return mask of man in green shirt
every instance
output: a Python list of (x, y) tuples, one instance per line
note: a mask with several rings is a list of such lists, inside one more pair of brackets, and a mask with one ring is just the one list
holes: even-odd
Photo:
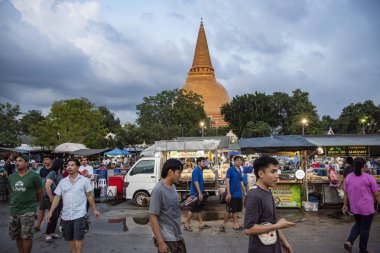
[(31, 172), (28, 168), (29, 156), (21, 154), (16, 157), (16, 173), (11, 174), (8, 179), (8, 188), (11, 195), (10, 210), (10, 215), (9, 232), (12, 240), (16, 240), (17, 247), (19, 253), (30, 253), (32, 248), (32, 242), (34, 230), (34, 221), (35, 211), (42, 197), (43, 191), (41, 178), (35, 173)]

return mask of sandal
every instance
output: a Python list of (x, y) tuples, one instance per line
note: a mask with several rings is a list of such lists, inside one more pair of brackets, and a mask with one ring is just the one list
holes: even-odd
[(203, 225), (198, 228), (201, 229), (206, 229), (210, 228), (210, 226), (206, 224)]
[(53, 240), (51, 236), (46, 236), (45, 239), (45, 241), (51, 243)]
[(221, 225), (219, 229), (220, 232), (226, 232), (226, 229), (224, 225)]
[(234, 230), (240, 231), (244, 229), (243, 227), (239, 227), (237, 228), (233, 227)]
[(58, 234), (53, 234), (50, 236), (54, 239), (59, 239), (62, 237)]
[(193, 230), (191, 226), (185, 226), (184, 224), (184, 230), (190, 232), (194, 231)]
[(353, 245), (349, 242), (345, 242), (344, 245), (344, 249), (348, 251), (348, 252), (352, 252), (352, 249)]

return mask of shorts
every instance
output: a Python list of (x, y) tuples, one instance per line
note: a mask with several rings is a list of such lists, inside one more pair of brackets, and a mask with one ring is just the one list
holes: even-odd
[[(171, 253), (185, 253), (187, 252), (185, 243), (183, 239), (182, 239), (178, 241), (165, 241), (169, 248)], [(156, 238), (153, 238), (154, 242), (154, 244), (158, 249), (158, 244)]]
[(48, 200), (44, 197), (46, 196), (43, 196), (40, 201), (39, 204), (39, 210), (43, 210), (43, 211), (47, 209), (50, 209), (50, 200)]
[(28, 212), (24, 214), (15, 214), (10, 216), (9, 221), (9, 233), (11, 237), (12, 240), (21, 239), (26, 239), (31, 240), (33, 239), (34, 231), (35, 213), (33, 212)]
[(83, 217), (73, 220), (63, 220), (63, 224), (62, 229), (63, 236), (66, 241), (79, 240), (84, 240), (85, 236), (85, 217)]
[(241, 212), (242, 210), (242, 198), (231, 198), (230, 202), (227, 202), (226, 207), (226, 211), (230, 213), (234, 213)]

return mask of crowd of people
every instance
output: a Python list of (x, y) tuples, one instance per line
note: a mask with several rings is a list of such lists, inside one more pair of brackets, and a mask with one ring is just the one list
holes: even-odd
[[(99, 218), (100, 214), (97, 210), (92, 192), (93, 188), (91, 181), (94, 172), (86, 156), (80, 159), (70, 158), (66, 162), (58, 158), (54, 159), (49, 155), (45, 155), (43, 159), (44, 167), (37, 173), (29, 169), (30, 158), (24, 154), (18, 154), (14, 157), (16, 170), (13, 174), (10, 165), (11, 157), (6, 156), (3, 176), (8, 177), (8, 189), (11, 196), (10, 205), (9, 234), (16, 243), (19, 253), (31, 253), (33, 234), (41, 230), (41, 223), (46, 219), (45, 241), (49, 243), (61, 237), (56, 232), (58, 223), (72, 253), (79, 253), (83, 251), (83, 242), (88, 225), (87, 211), (91, 206), (95, 217)], [(279, 163), (274, 157), (262, 156), (254, 161), (255, 185), (248, 191), (243, 181), (242, 170), (243, 158), (235, 155), (232, 166), (226, 172), (226, 210), (218, 231), (225, 232), (228, 228), (228, 218), (232, 217), (232, 229), (245, 232), (249, 237), (248, 253), (290, 253), (294, 252), (281, 230), (295, 226), (297, 222), (279, 218), (276, 211), (276, 205), (269, 187), (275, 187), (279, 179)], [(152, 192), (149, 209), (149, 218), (154, 238), (154, 244), (160, 253), (166, 252), (177, 253), (187, 252), (183, 230), (189, 233), (194, 231), (190, 223), (195, 214), (200, 231), (212, 227), (203, 220), (203, 216), (207, 195), (204, 190), (203, 171), (206, 167), (206, 158), (198, 157), (194, 165), (190, 159), (185, 166), (193, 168), (189, 197), (183, 202), (179, 201), (176, 186), (180, 178), (184, 165), (178, 159), (168, 159), (164, 164), (161, 171), (161, 179)], [(367, 246), (372, 222), (375, 211), (373, 199), (380, 203), (380, 189), (374, 178), (366, 172), (367, 162), (364, 158), (347, 158), (343, 168), (345, 197), (342, 211), (353, 215), (355, 223), (343, 247), (350, 253), (356, 239), (360, 237), (359, 247), (361, 253), (369, 253)], [(182, 230), (181, 225), (181, 209), (185, 206), (189, 206), (189, 210)], [(245, 207), (244, 225), (239, 225), (238, 214)]]
[[(45, 219), (47, 223), (45, 234), (45, 241), (49, 243), (61, 237), (56, 231), (59, 218), (64, 239), (68, 242), (70, 249), (72, 253), (79, 253), (83, 251), (83, 242), (86, 231), (86, 215), (88, 211), (88, 206), (91, 206), (95, 217), (99, 218), (92, 192), (93, 188), (90, 180), (93, 173), (93, 168), (88, 165), (88, 159), (85, 157), (81, 159), (82, 165), (78, 159), (72, 158), (68, 159), (65, 164), (62, 159), (57, 158), (53, 160), (52, 155), (45, 155), (43, 159), (44, 166), (38, 174), (29, 168), (29, 164), (30, 158), (24, 154), (17, 154), (15, 157), (16, 161), (15, 165), (16, 171), (8, 176), (7, 188), (11, 196), (10, 203), (9, 233), (12, 239), (15, 240), (19, 253), (30, 253), (32, 248), (32, 242), (34, 233), (39, 231), (45, 216), (45, 211), (49, 210)], [(37, 221), (35, 218), (37, 211)]]

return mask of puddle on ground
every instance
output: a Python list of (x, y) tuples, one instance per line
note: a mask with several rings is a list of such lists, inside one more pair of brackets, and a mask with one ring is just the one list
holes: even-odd
[[(116, 232), (116, 233), (121, 231), (126, 232), (129, 230), (127, 223), (132, 221), (136, 224), (141, 225), (145, 225), (149, 224), (149, 216), (147, 215), (139, 215), (141, 216), (136, 216), (130, 217), (132, 216), (114, 217), (108, 218), (104, 220), (93, 220), (90, 225), (90, 231), (91, 229), (104, 232)], [(114, 229), (118, 227), (120, 228), (118, 229)]]

